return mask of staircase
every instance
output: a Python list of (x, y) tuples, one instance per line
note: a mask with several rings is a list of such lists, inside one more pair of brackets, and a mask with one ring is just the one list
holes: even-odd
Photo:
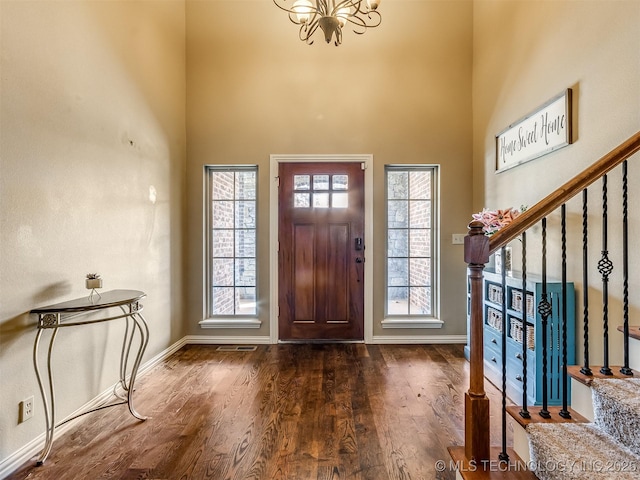
[(590, 421), (578, 414), (574, 422), (530, 423), (524, 427), (528, 441), (528, 452), (522, 452), (529, 466), (540, 480), (581, 479), (640, 479), (640, 419), (637, 414), (640, 410), (640, 378), (631, 378), (605, 379), (601, 378), (590, 381), (590, 390), (592, 395), (594, 420)]
[[(544, 480), (577, 479), (640, 479), (640, 327), (629, 326), (629, 265), (638, 263), (640, 253), (629, 249), (627, 163), (640, 149), (640, 131), (588, 168), (490, 237), (484, 235), (482, 222), (471, 222), (465, 242), (465, 261), (469, 268), (470, 304), (470, 340), (469, 344), (470, 382), (465, 398), (465, 445), (449, 449), (456, 466), (457, 479), (523, 478)], [(560, 273), (562, 285), (567, 285), (567, 264), (572, 261), (572, 276), (581, 268), (582, 279), (571, 278), (580, 285), (576, 301), (576, 332), (581, 332), (576, 341), (582, 343), (583, 365), (567, 365), (567, 311), (561, 312), (560, 337), (545, 338), (544, 345), (559, 345), (562, 351), (560, 384), (552, 386), (563, 391), (562, 405), (556, 407), (548, 405), (545, 391), (541, 405), (527, 406), (527, 396), (521, 399), (508, 399), (504, 391), (502, 398), (502, 445), (493, 447), (489, 443), (489, 401), (484, 390), (484, 345), (483, 270), (489, 262), (489, 254), (504, 248), (515, 239), (520, 240), (522, 268), (522, 294), (524, 299), (527, 270), (541, 273), (546, 286), (547, 264)], [(594, 247), (588, 244), (594, 216), (587, 198), (597, 181), (601, 187), (597, 194), (601, 203), (597, 209), (602, 221), (594, 227), (603, 241)], [(617, 167), (622, 168), (610, 177), (621, 180), (618, 188), (622, 206), (610, 207), (608, 176)], [(536, 310), (537, 319), (546, 333), (551, 309), (543, 287), (542, 299)], [(601, 366), (592, 366), (589, 349), (598, 341), (602, 350)], [(610, 230), (608, 212), (614, 208), (622, 222)], [(549, 238), (560, 241), (560, 246), (547, 242), (547, 217), (560, 232), (549, 232)], [(623, 366), (610, 366), (610, 349), (623, 358)], [(575, 203), (582, 197), (582, 230), (578, 226)], [(547, 378), (545, 364), (543, 388), (558, 380)], [(610, 328), (610, 321), (623, 322), (618, 328), (621, 334)], [(507, 431), (513, 428), (513, 446), (507, 444)], [(526, 263), (528, 255), (540, 263), (532, 267)], [(526, 363), (522, 373), (525, 392), (527, 384)], [(611, 238), (615, 239), (611, 256), (615, 262), (608, 257)], [(569, 218), (567, 204), (571, 200), (574, 212)], [(591, 277), (596, 269), (600, 276), (595, 283)], [(610, 294), (610, 283), (621, 290)], [(527, 242), (539, 251), (527, 252)], [(550, 358), (544, 346), (540, 358)], [(591, 250), (602, 254), (595, 262)], [(575, 250), (581, 236), (582, 252)], [(511, 406), (512, 400), (524, 404)], [(564, 296), (560, 305), (568, 304)]]

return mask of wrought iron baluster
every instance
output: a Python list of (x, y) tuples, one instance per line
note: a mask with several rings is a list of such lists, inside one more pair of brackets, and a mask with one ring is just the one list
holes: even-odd
[(561, 205), (561, 224), (562, 270), (561, 288), (562, 304), (562, 319), (561, 323), (562, 329), (562, 408), (558, 415), (567, 419), (572, 417), (568, 409), (568, 398), (567, 347), (567, 277), (566, 248), (566, 204)]
[(608, 225), (607, 185), (607, 175), (602, 176), (602, 192), (603, 202), (602, 225), (602, 245), (601, 258), (598, 263), (598, 270), (602, 277), (603, 313), (603, 330), (604, 354), (603, 365), (599, 372), (605, 375), (613, 375), (609, 365), (609, 350), (608, 327), (608, 284), (609, 276), (613, 269), (613, 263), (608, 257), (607, 233)]
[(527, 338), (527, 310), (526, 306), (527, 292), (526, 282), (527, 278), (526, 253), (526, 232), (521, 233), (522, 253), (522, 350), (523, 382), (523, 395), (522, 408), (519, 413), (522, 418), (530, 418), (530, 414), (527, 407), (527, 347), (528, 343)]
[(589, 322), (588, 301), (589, 299), (588, 290), (588, 216), (587, 189), (585, 188), (582, 193), (583, 203), (582, 209), (583, 237), (583, 338), (584, 362), (581, 369), (581, 373), (588, 376), (592, 376), (592, 371), (590, 367), (589, 352)]
[(633, 372), (629, 365), (629, 323), (628, 280), (628, 203), (627, 160), (622, 163), (623, 186), (622, 184), (623, 202), (623, 305), (624, 317), (623, 330), (624, 364), (620, 371), (622, 374), (632, 376)]
[(509, 457), (507, 450), (507, 392), (507, 332), (506, 328), (507, 320), (506, 304), (507, 306), (506, 285), (506, 270), (505, 266), (506, 250), (505, 246), (501, 247), (502, 265), (501, 275), (502, 297), (502, 307), (501, 350), (502, 366), (502, 405), (501, 416), (502, 428), (501, 432), (502, 436), (501, 440), (502, 442), (501, 446), (502, 448), (498, 458), (502, 461), (508, 461)]
[(542, 219), (542, 286), (541, 299), (538, 305), (538, 312), (541, 316), (542, 338), (542, 408), (538, 415), (544, 418), (550, 418), (551, 416), (548, 410), (548, 361), (547, 357), (548, 353), (547, 339), (548, 319), (552, 311), (551, 305), (548, 300), (547, 289), (547, 260), (546, 217)]

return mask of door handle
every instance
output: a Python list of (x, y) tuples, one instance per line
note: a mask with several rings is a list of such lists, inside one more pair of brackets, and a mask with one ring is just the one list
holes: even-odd
[(360, 257), (356, 257), (355, 262), (359, 264), (364, 263), (364, 258)]

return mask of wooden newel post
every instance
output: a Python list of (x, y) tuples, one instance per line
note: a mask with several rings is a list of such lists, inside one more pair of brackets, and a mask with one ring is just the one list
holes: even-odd
[(465, 455), (468, 460), (474, 460), (478, 462), (489, 459), (490, 453), (490, 439), (489, 402), (484, 389), (483, 332), (483, 270), (489, 259), (489, 238), (484, 235), (482, 222), (474, 221), (469, 224), (469, 234), (465, 237), (464, 248), (464, 259), (467, 264), (470, 283), (470, 377), (470, 385), (465, 397)]

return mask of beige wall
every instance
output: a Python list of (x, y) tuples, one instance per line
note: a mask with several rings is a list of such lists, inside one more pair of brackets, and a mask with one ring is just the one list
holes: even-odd
[[(480, 1), (474, 3), (473, 129), (474, 133), (474, 210), (534, 204), (606, 153), (640, 130), (640, 5), (637, 0), (623, 1)], [(495, 135), (566, 88), (572, 88), (574, 95), (574, 144), (548, 155), (495, 175)], [(615, 266), (611, 280), (610, 315), (613, 362), (621, 363), (620, 335), (614, 328), (621, 323), (621, 211), (620, 171), (610, 174), (609, 191), (609, 252)], [(601, 233), (598, 222), (601, 217), (600, 184), (590, 192), (590, 286), (591, 351), (594, 363), (602, 363), (602, 288), (596, 266), (601, 250)], [(580, 313), (582, 290), (581, 202), (567, 204), (569, 225), (569, 265), (568, 280), (576, 283)], [(631, 239), (636, 238), (640, 219), (635, 192), (640, 191), (640, 175), (637, 156), (630, 164)], [(631, 322), (637, 322), (640, 305), (637, 295), (631, 294)], [(532, 261), (541, 251), (528, 248), (528, 265), (533, 272), (540, 272), (541, 266)], [(630, 271), (637, 273), (640, 262), (637, 249), (631, 247)], [(630, 292), (638, 291), (637, 275), (631, 275)], [(540, 234), (537, 227), (528, 238), (528, 245)], [(558, 277), (558, 261), (549, 266)], [(549, 240), (559, 243), (556, 229)], [(557, 215), (550, 216), (550, 224), (557, 224)], [(582, 345), (581, 329), (576, 343)], [(515, 241), (513, 249), (519, 251), (520, 245)]]
[[(185, 158), (184, 3), (178, 2), (1, 1), (1, 31), (0, 258), (0, 468), (7, 457), (44, 432), (44, 413), (31, 361), (36, 318), (28, 313), (32, 308), (87, 295), (83, 279), (88, 272), (99, 272), (104, 277), (104, 290), (120, 288), (139, 289), (146, 292), (145, 313), (152, 331), (145, 361), (182, 337), (182, 203)], [(57, 415), (60, 420), (113, 384), (118, 375), (120, 326), (115, 324), (62, 331), (58, 337), (53, 359), (58, 393)], [(35, 417), (18, 426), (18, 401), (35, 394)], [(155, 203), (149, 198), (152, 187), (157, 192)]]
[[(465, 232), (471, 208), (471, 2), (419, 2), (391, 1), (382, 4), (383, 24), (360, 37), (346, 32), (340, 48), (319, 41), (310, 46), (298, 40), (297, 28), (269, 1), (187, 1), (188, 262), (186, 327), (192, 335), (269, 335), (269, 154), (374, 154), (374, 250), (367, 250), (367, 260), (374, 262), (372, 281), (374, 286), (374, 335), (403, 335), (420, 334), (465, 335), (464, 267), (461, 246), (451, 244), (451, 233)], [(383, 165), (415, 163), (441, 164), (442, 217), (441, 222), (441, 312), (445, 325), (441, 330), (382, 330), (384, 284), (385, 212), (383, 192)], [(202, 330), (197, 324), (203, 317), (202, 189), (204, 164), (257, 164), (259, 168), (259, 288), (262, 328), (258, 331)]]
[[(407, 336), (425, 331), (383, 331), (384, 227), (383, 169), (385, 164), (438, 163), (442, 166), (441, 270), (443, 335), (465, 334), (464, 266), (461, 247), (450, 245), (451, 233), (464, 232), (472, 211), (534, 202), (640, 128), (639, 1), (430, 1), (390, 0), (382, 3), (383, 26), (360, 37), (347, 34), (339, 49), (319, 43), (310, 47), (297, 40), (297, 29), (267, 0), (227, 1), (1, 1), (0, 186), (0, 463), (43, 432), (44, 420), (31, 363), (35, 319), (27, 314), (31, 308), (88, 294), (83, 285), (84, 274), (96, 270), (104, 276), (105, 288), (130, 288), (146, 290), (145, 312), (153, 330), (146, 360), (187, 335), (212, 335), (197, 326), (203, 311), (202, 192), (205, 163), (259, 164), (260, 294), (263, 328), (258, 331), (216, 331), (214, 335), (268, 335), (269, 281), (268, 261), (269, 155), (273, 153), (373, 153), (374, 221), (375, 249), (367, 254), (374, 264), (374, 334)], [(497, 176), (493, 173), (493, 137), (498, 131), (569, 86), (576, 93), (576, 144)], [(63, 417), (114, 383), (119, 330), (115, 325), (67, 332), (59, 338), (55, 365), (60, 390), (59, 417)], [(18, 401), (36, 394), (36, 418), (17, 426)], [(640, 189), (638, 174), (632, 179), (633, 192)], [(150, 200), (150, 186), (158, 192), (155, 203)], [(633, 299), (632, 314), (639, 314), (638, 302)]]

